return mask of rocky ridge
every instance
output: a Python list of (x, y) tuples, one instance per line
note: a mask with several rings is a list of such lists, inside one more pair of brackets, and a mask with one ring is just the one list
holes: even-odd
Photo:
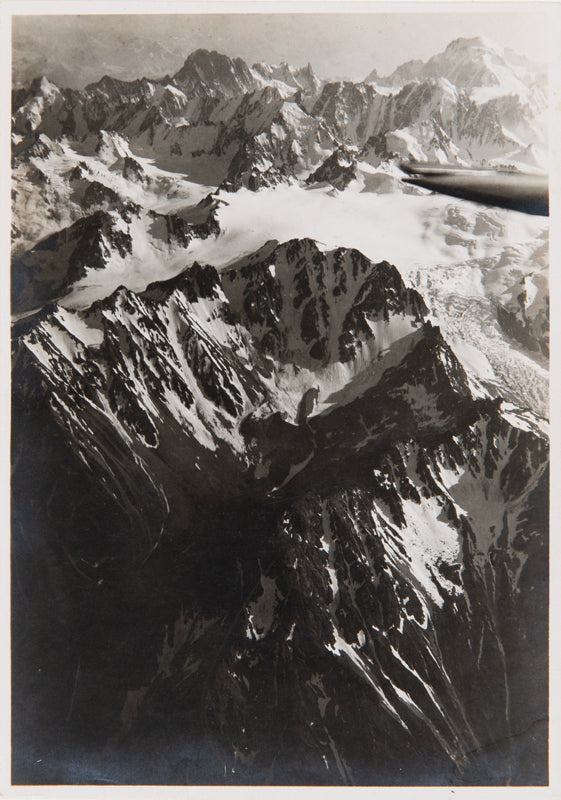
[[(538, 512), (546, 489), (547, 445), (536, 419), (473, 393), (467, 376), (437, 328), (423, 321), (426, 305), (387, 262), (374, 265), (353, 249), (323, 252), (311, 239), (272, 243), (219, 275), (211, 266), (195, 266), (138, 294), (122, 289), (84, 311), (70, 312), (56, 305), (20, 322), (14, 341), (14, 435), (16, 531), (24, 524), (17, 497), (27, 495), (40, 515), (42, 491), (51, 497), (42, 546), (36, 554), (17, 541), (18, 563), (35, 574), (63, 568), (59, 602), (70, 608), (78, 592), (87, 598), (85, 616), (66, 620), (70, 663), (80, 660), (82, 676), (67, 725), (47, 702), (33, 713), (49, 715), (62, 734), (55, 761), (62, 773), (70, 736), (82, 740), (84, 714), (94, 714), (95, 749), (111, 739), (131, 781), (368, 784), (373, 782), (406, 783), (421, 773), (437, 783), (535, 781), (509, 743), (515, 733), (528, 748), (539, 748), (540, 727), (525, 735), (528, 716), (542, 714), (539, 698), (521, 705), (516, 693), (526, 669), (545, 669), (548, 638), (533, 629), (531, 664), (519, 638), (530, 635), (523, 613), (531, 574), (544, 568), (545, 529)], [(138, 623), (126, 634), (120, 611), (110, 632), (103, 622), (94, 635), (87, 621), (121, 606), (124, 583)], [(70, 484), (49, 471), (38, 488), (27, 461), (33, 452), (69, 465)], [(175, 770), (141, 768), (138, 752), (156, 753), (155, 729), (174, 755)], [(101, 490), (103, 515), (84, 529), (77, 501), (89, 508)], [(73, 676), (64, 668), (54, 674), (42, 659), (55, 698)], [(101, 679), (110, 685), (92, 713), (87, 698)], [(54, 623), (47, 606), (37, 620), (48, 638)], [(114, 650), (113, 637), (125, 637), (127, 648)], [(105, 525), (109, 535), (93, 534), (92, 526)], [(15, 658), (30, 656), (22, 643)], [(95, 775), (95, 754), (85, 764)]]

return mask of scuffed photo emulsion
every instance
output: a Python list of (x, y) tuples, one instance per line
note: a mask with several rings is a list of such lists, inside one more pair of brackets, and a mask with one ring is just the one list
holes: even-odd
[(503, 3), (501, 13), (377, 13), (12, 16), (12, 322), (11, 645), (12, 785), (546, 786), (548, 782), (548, 443), (549, 287), (547, 15)]

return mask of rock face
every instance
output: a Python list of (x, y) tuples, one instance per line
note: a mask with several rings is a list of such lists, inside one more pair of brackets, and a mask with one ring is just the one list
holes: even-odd
[[(546, 675), (547, 651), (545, 619), (547, 444), (530, 413), (501, 412), (501, 401), (474, 398), (465, 372), (435, 326), (423, 320), (427, 309), (419, 293), (405, 287), (396, 268), (348, 249), (324, 252), (310, 239), (271, 244), (222, 272), (197, 265), (138, 294), (124, 289), (78, 313), (53, 305), (19, 323), (14, 338), (14, 559), (20, 578), (15, 589), (17, 623), (27, 591), (39, 607), (31, 635), (15, 643), (16, 695), (34, 697), (33, 720), (40, 731), (47, 718), (59, 741), (51, 767), (31, 767), (22, 709), (15, 709), (17, 779), (46, 782), (73, 781), (68, 759), (77, 742), (88, 751), (81, 777), (94, 783), (100, 767), (96, 753), (109, 744), (127, 781), (178, 783), (383, 784), (432, 783), (529, 783), (544, 780), (543, 743), (546, 700), (539, 692), (527, 699), (524, 681)], [(39, 665), (48, 694), (39, 695), (32, 669)], [(44, 600), (53, 580), (57, 587), (56, 609)], [(61, 640), (57, 658), (44, 643)], [(164, 764), (154, 756), (163, 747), (170, 757)], [(519, 753), (535, 753), (529, 764)]]
[(357, 179), (356, 155), (342, 146), (332, 153), (307, 179), (308, 184), (325, 181), (331, 184), (338, 189), (345, 189), (351, 181)]
[(547, 277), (542, 273), (525, 276), (513, 290), (510, 298), (505, 298), (506, 302), (498, 305), (497, 311), (499, 324), (507, 334), (531, 351), (541, 352), (544, 356), (549, 357), (549, 297), (547, 287)]
[[(107, 271), (113, 264), (136, 258), (141, 259), (152, 251), (160, 255), (173, 253), (185, 249), (193, 238), (204, 238), (218, 231), (211, 204), (205, 211), (207, 217), (203, 223), (187, 224), (182, 217), (146, 212), (133, 202), (115, 203), (117, 207), (111, 210), (98, 210), (48, 237), (13, 261), (12, 306), (16, 313), (27, 312), (66, 295), (77, 282), (91, 270)], [(89, 184), (84, 194), (84, 203), (91, 199), (103, 203), (107, 197), (113, 204), (113, 195), (105, 193), (102, 183), (97, 189), (95, 182)]]

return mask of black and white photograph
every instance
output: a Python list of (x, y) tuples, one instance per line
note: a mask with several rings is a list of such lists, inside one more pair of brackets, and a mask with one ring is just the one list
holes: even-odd
[(12, 3), (7, 19), (11, 49), (9, 296), (11, 376), (9, 570), (10, 787), (53, 787), (173, 787), (538, 787), (550, 787), (549, 531), (550, 221), (552, 59), (560, 7), (544, 3), (402, 4), (255, 4), (256, 10), (165, 4), (167, 13), (109, 4)]

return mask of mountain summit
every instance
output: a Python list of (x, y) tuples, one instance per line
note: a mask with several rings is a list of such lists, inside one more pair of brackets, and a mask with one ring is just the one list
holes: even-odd
[(399, 86), (412, 79), (435, 78), (445, 78), (458, 87), (472, 93), (475, 100), (486, 96), (480, 89), (487, 89), (487, 96), (498, 96), (512, 94), (520, 94), (527, 99), (532, 90), (536, 93), (547, 89), (545, 85), (539, 86), (540, 73), (532, 73), (529, 63), (484, 37), (479, 36), (472, 38), (459, 38), (451, 42), (444, 51), (432, 57), (427, 62), (412, 61), (399, 67), (390, 75), (385, 78), (380, 78), (375, 71), (366, 77), (367, 82), (377, 82), (391, 86)]
[(219, 91), (227, 96), (231, 96), (255, 89), (255, 82), (248, 66), (241, 58), (231, 58), (218, 52), (199, 49), (188, 56), (183, 66), (174, 76), (174, 81), (187, 89), (193, 90), (197, 85), (206, 91)]

